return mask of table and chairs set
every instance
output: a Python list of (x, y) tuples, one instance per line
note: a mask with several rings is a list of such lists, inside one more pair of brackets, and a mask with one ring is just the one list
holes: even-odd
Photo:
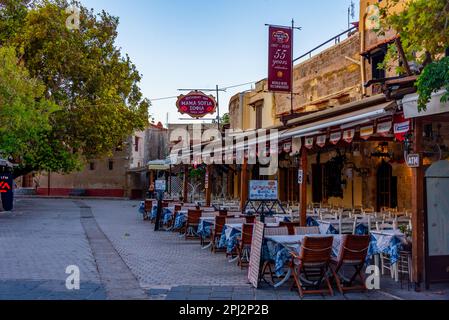
[[(235, 262), (242, 269), (249, 266), (252, 247), (253, 232), (256, 221), (264, 221), (264, 228), (261, 257), (260, 280), (276, 288), (280, 287), (293, 279), (292, 288), (296, 289), (301, 297), (307, 294), (334, 294), (334, 286), (341, 294), (353, 290), (366, 290), (364, 269), (374, 262), (382, 274), (387, 270), (396, 281), (405, 274), (409, 284), (412, 273), (410, 259), (406, 250), (409, 244), (405, 231), (410, 231), (410, 213), (385, 209), (378, 213), (368, 208), (357, 208), (350, 210), (339, 208), (310, 206), (308, 210), (307, 227), (301, 227), (294, 217), (300, 215), (271, 212), (262, 217), (249, 212), (242, 213), (237, 207), (218, 205), (207, 207), (200, 203), (182, 203), (174, 201), (162, 201), (162, 215), (159, 220), (161, 230), (176, 233), (187, 241), (198, 240), (202, 250), (209, 250), (214, 254), (222, 253), (229, 263)], [(144, 219), (155, 223), (157, 216), (157, 202), (148, 200), (142, 206)]]

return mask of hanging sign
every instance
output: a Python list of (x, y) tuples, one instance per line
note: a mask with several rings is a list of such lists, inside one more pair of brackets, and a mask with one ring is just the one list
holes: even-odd
[(396, 140), (401, 142), (405, 140), (406, 136), (410, 129), (410, 120), (405, 119), (403, 114), (399, 114), (394, 117), (394, 132)]
[(308, 149), (312, 149), (313, 147), (314, 142), (314, 138), (312, 137), (307, 137), (309, 138), (305, 138), (305, 147)]
[(316, 144), (321, 148), (322, 148), (326, 145), (327, 135), (320, 135), (322, 136), (318, 136), (317, 139)]
[(301, 150), (302, 144), (302, 139), (299, 137), (293, 137), (292, 142), (292, 153), (291, 155), (299, 154)]
[(269, 29), (269, 45), (268, 78), (268, 90), (276, 92), (292, 92), (292, 78), (293, 34), (291, 28), (284, 27), (270, 26)]
[(335, 132), (330, 134), (330, 142), (335, 145), (341, 140), (342, 136), (341, 132), (339, 131), (340, 132)]
[(202, 118), (209, 114), (214, 114), (216, 110), (217, 104), (213, 96), (207, 95), (202, 92), (198, 91), (193, 91), (185, 95), (179, 96), (176, 104), (178, 111), (182, 114), (186, 114), (194, 118)]
[(355, 135), (355, 129), (352, 129), (344, 131), (343, 136), (343, 140), (347, 142), (347, 143), (351, 143), (352, 142)]
[(389, 134), (391, 130), (392, 126), (392, 122), (390, 121), (388, 122), (386, 122), (378, 123), (377, 128), (377, 133), (381, 135), (381, 136), (385, 136)]
[(420, 155), (418, 154), (410, 154), (407, 156), (406, 163), (407, 161), (407, 166), (411, 168), (416, 168), (420, 167)]
[(292, 143), (290, 142), (286, 143), (284, 143), (283, 147), (283, 151), (287, 153), (291, 151), (292, 147)]
[(364, 140), (368, 140), (374, 133), (374, 126), (372, 125), (368, 126), (365, 126), (360, 128), (360, 137)]
[(304, 171), (301, 169), (299, 169), (298, 172), (298, 184), (301, 184), (299, 185), (303, 184), (304, 178)]

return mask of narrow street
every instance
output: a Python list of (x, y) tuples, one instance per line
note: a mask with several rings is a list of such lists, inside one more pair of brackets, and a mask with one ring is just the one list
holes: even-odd
[[(101, 300), (105, 299), (200, 300), (299, 300), (298, 293), (289, 290), (290, 283), (276, 290), (264, 286), (258, 290), (252, 289), (246, 279), (246, 270), (241, 271), (235, 263), (228, 263), (223, 254), (212, 255), (209, 250), (201, 250), (198, 240), (187, 242), (174, 233), (153, 231), (153, 225), (143, 221), (137, 211), (138, 202), (134, 201), (48, 199), (18, 198), (15, 211), (0, 214), (0, 299), (56, 299), (69, 300), (74, 299)], [(313, 296), (306, 299), (357, 299), (387, 300), (400, 298), (437, 299), (448, 299), (449, 291), (435, 289), (432, 293), (420, 294), (400, 289), (400, 285), (396, 283), (384, 291), (372, 291), (365, 294), (353, 293), (343, 296), (337, 293), (332, 297)], [(68, 275), (65, 271), (70, 264), (80, 268), (80, 290), (67, 290), (65, 284)]]

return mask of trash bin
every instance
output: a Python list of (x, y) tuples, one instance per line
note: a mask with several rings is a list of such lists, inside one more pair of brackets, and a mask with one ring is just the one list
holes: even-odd
[(13, 209), (14, 199), (13, 186), (14, 188), (14, 182), (12, 173), (0, 173), (0, 191), (3, 209), (6, 211), (10, 211)]

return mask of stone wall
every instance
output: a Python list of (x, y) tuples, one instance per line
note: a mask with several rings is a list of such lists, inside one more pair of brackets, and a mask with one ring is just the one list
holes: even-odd
[[(361, 71), (358, 63), (360, 60), (360, 37), (357, 32), (347, 39), (329, 48), (307, 60), (295, 66), (294, 71), (294, 110), (302, 112), (314, 111), (350, 102), (361, 98)], [(275, 94), (276, 116), (290, 113), (291, 106), (286, 94)]]

